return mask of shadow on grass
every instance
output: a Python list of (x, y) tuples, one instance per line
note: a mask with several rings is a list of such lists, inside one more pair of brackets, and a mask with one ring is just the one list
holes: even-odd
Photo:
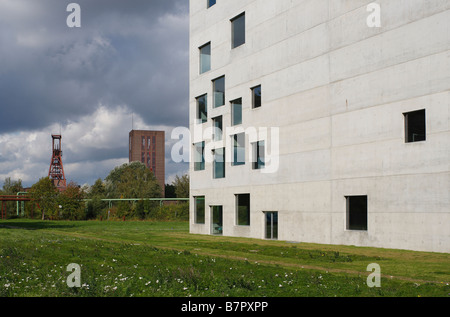
[(50, 229), (73, 228), (75, 226), (69, 222), (65, 223), (65, 222), (45, 220), (46, 221), (34, 221), (30, 222), (24, 221), (0, 221), (0, 229), (25, 229), (29, 230)]

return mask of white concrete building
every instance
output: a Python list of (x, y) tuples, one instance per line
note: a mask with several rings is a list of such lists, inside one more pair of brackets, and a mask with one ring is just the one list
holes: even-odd
[[(190, 0), (190, 126), (192, 142), (190, 171), (191, 187), (190, 231), (195, 233), (331, 244), (337, 244), (443, 252), (450, 252), (450, 3), (446, 0), (218, 0)], [(220, 129), (211, 134), (212, 126)]]

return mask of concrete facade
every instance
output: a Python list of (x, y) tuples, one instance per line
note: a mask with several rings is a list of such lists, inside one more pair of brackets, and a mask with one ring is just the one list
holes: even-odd
[[(192, 233), (248, 237), (265, 240), (268, 228), (274, 229), (267, 216), (272, 212), (277, 212), (277, 239), (291, 241), (366, 246), (450, 253), (450, 2), (446, 0), (380, 0), (381, 27), (368, 27), (368, 17), (377, 12), (368, 10), (371, 0), (217, 0), (216, 4), (207, 8), (207, 0), (190, 0), (190, 126), (192, 141), (190, 172), (191, 188), (191, 205), (190, 229)], [(407, 113), (425, 109), (426, 141), (406, 142)], [(349, 229), (349, 197), (363, 196), (367, 199), (366, 228), (359, 230)], [(246, 132), (245, 145), (246, 164), (233, 164), (233, 145), (231, 128), (242, 128)], [(245, 44), (232, 48), (232, 19), (245, 12)], [(237, 194), (250, 194), (250, 219), (247, 225), (238, 224)], [(225, 147), (225, 178), (214, 179), (214, 164), (210, 156), (213, 149)], [(213, 108), (213, 80), (225, 75), (225, 105)], [(251, 159), (255, 155), (252, 143), (256, 140), (264, 140), (266, 165), (263, 169), (253, 169)], [(217, 116), (222, 116), (223, 140), (212, 142), (209, 130)], [(242, 98), (242, 124), (231, 126), (233, 116), (231, 101)], [(205, 71), (200, 66), (199, 48), (210, 42), (210, 69)], [(196, 143), (205, 142), (205, 161), (202, 168), (196, 168)], [(206, 95), (207, 119), (202, 123), (198, 121), (198, 97)], [(252, 88), (260, 84), (262, 92), (261, 107), (252, 108)], [(215, 231), (213, 206), (221, 206), (220, 232)], [(194, 197), (204, 200), (204, 216)]]
[(145, 164), (154, 174), (162, 190), (162, 197), (164, 197), (165, 185), (165, 131), (133, 130), (132, 130), (129, 134), (129, 162), (137, 161)]

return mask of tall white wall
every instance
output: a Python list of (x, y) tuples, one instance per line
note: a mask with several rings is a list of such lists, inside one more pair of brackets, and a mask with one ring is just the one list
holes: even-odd
[[(450, 252), (450, 2), (446, 0), (376, 0), (381, 7), (381, 28), (367, 27), (367, 6), (374, 1), (359, 0), (217, 0), (217, 4), (206, 10), (206, 0), (190, 0), (191, 21), (190, 32), (190, 124), (192, 143), (205, 139), (201, 132), (211, 125), (211, 118), (223, 114), (225, 129), (231, 125), (230, 101), (241, 97), (243, 101), (243, 128), (279, 127), (279, 167), (275, 173), (263, 173), (252, 169), (250, 163), (240, 166), (226, 165), (226, 179), (212, 179), (212, 163), (206, 163), (205, 171), (194, 171), (191, 163), (191, 196), (206, 196), (206, 221), (204, 225), (194, 223), (193, 204), (191, 200), (191, 233), (211, 234), (209, 205), (222, 205), (224, 210), (224, 235), (264, 238), (264, 211), (279, 211), (279, 239), (332, 244), (344, 244), (443, 252)], [(368, 195), (368, 231), (346, 230), (346, 195)], [(405, 143), (403, 113), (426, 108), (427, 139), (423, 142)], [(251, 226), (236, 226), (234, 194), (251, 193)], [(246, 13), (246, 44), (231, 50), (231, 19), (242, 12)], [(212, 109), (212, 79), (226, 75), (226, 106)], [(211, 71), (199, 75), (199, 47), (208, 42), (212, 45)], [(208, 123), (195, 124), (196, 105), (195, 97), (208, 93)], [(261, 83), (263, 92), (262, 107), (252, 110), (250, 88)]]

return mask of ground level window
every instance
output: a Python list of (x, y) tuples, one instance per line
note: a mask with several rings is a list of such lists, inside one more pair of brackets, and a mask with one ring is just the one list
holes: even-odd
[(274, 239), (274, 240), (278, 239), (278, 212), (265, 212), (265, 238), (268, 239)]
[(414, 111), (405, 113), (404, 112), (405, 124), (405, 142), (408, 143), (417, 142), (426, 140), (426, 120), (425, 109)]
[(236, 200), (236, 207), (237, 225), (250, 225), (250, 194), (237, 194), (236, 196), (235, 194)]
[(195, 219), (195, 223), (198, 224), (205, 224), (205, 197), (203, 196), (197, 196), (199, 197), (194, 197), (194, 201)]
[(346, 196), (347, 220), (347, 230), (367, 230), (368, 226), (367, 222), (368, 218), (368, 201), (367, 196)]
[(211, 206), (211, 210), (212, 216), (211, 214), (212, 224), (211, 222), (212, 230), (212, 234), (215, 235), (222, 235), (223, 231), (223, 207), (221, 206)]

